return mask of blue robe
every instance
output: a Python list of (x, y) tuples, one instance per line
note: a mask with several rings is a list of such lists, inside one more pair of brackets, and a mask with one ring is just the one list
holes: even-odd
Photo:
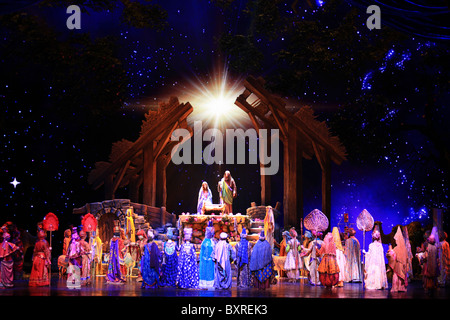
[(220, 240), (214, 248), (215, 271), (214, 276), (214, 287), (217, 289), (228, 289), (232, 286), (232, 281), (231, 260), (235, 260), (235, 251), (231, 245), (224, 240)]
[(203, 188), (200, 188), (198, 196), (197, 213), (201, 215), (203, 204), (212, 204), (212, 193), (209, 187), (208, 188), (208, 192), (206, 196), (203, 192)]
[(161, 285), (166, 286), (170, 286), (175, 287), (176, 285), (177, 272), (178, 262), (177, 247), (176, 243), (172, 241), (173, 242), (165, 242), (164, 247), (164, 261), (161, 270)]
[(199, 272), (196, 257), (195, 249), (193, 244), (189, 242), (185, 242), (182, 246), (180, 250), (180, 255), (178, 261), (177, 284), (178, 288), (197, 288), (199, 284)]
[(123, 282), (124, 280), (122, 277), (121, 269), (120, 268), (120, 264), (121, 262), (119, 249), (120, 245), (119, 246), (119, 241), (123, 241), (119, 238), (112, 238), (110, 242), (110, 249), (108, 265), (107, 277), (107, 281), (114, 282)]
[(247, 288), (252, 286), (251, 275), (249, 267), (249, 263), (251, 254), (250, 243), (247, 239), (241, 239), (239, 243), (236, 244), (235, 248), (236, 252), (237, 280), (237, 288)]
[(141, 272), (143, 280), (141, 287), (144, 288), (154, 288), (158, 286), (159, 278), (160, 263), (160, 259), (161, 253), (156, 243), (152, 242), (145, 245), (144, 250), (144, 254), (141, 260)]
[(255, 245), (252, 250), (250, 262), (249, 266), (251, 272), (253, 272), (257, 280), (261, 283), (263, 283), (271, 277), (273, 273), (272, 262), (272, 250), (270, 245), (268, 241), (264, 240), (259, 240)]
[(205, 237), (202, 243), (201, 248), (199, 259), (200, 259), (199, 266), (199, 271), (200, 287), (205, 288), (212, 287), (214, 284), (214, 277), (215, 265), (213, 260), (214, 242), (209, 238)]

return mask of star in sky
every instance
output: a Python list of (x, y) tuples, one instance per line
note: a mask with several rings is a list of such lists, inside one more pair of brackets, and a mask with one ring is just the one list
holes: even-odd
[(11, 182), (9, 183), (11, 184), (15, 187), (13, 188), (16, 188), (18, 184), (22, 183), (16, 180), (18, 179), (14, 178), (15, 179)]

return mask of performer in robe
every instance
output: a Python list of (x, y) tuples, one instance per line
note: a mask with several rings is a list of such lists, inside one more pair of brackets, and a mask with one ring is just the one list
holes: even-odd
[(319, 276), (318, 267), (320, 263), (320, 256), (318, 252), (323, 242), (320, 238), (323, 234), (320, 232), (313, 231), (311, 236), (315, 236), (313, 240), (309, 242), (308, 247), (302, 250), (301, 256), (307, 256), (309, 260), (308, 271), (309, 269), (309, 281), (312, 286), (320, 285), (320, 281)]
[(46, 237), (45, 232), (42, 230), (38, 232), (38, 240), (35, 245), (33, 253), (33, 264), (29, 280), (29, 286), (33, 287), (40, 286), (47, 286), (50, 284), (50, 280), (48, 270), (48, 266), (51, 264), (50, 259), (50, 250), (49, 245), (45, 238)]
[(196, 257), (195, 249), (194, 245), (190, 242), (192, 238), (192, 228), (184, 228), (183, 232), (185, 241), (180, 250), (180, 254), (178, 260), (177, 285), (178, 287), (183, 289), (198, 288), (199, 284), (199, 272)]
[(247, 233), (245, 227), (244, 227), (240, 235), (240, 240), (235, 246), (236, 255), (237, 277), (237, 288), (248, 288), (252, 286), (252, 279), (249, 267), (249, 263), (251, 255), (251, 243), (247, 239)]
[(14, 252), (18, 250), (17, 246), (9, 241), (10, 239), (10, 235), (7, 230), (0, 229), (0, 236), (1, 240), (0, 249), (0, 288), (11, 288), (15, 285), (13, 284), (14, 276), (14, 272), (13, 268), (14, 264), (13, 257)]
[(137, 234), (138, 239), (136, 243), (136, 258), (135, 260), (138, 265), (138, 271), (139, 269), (137, 280), (136, 278), (137, 283), (142, 281), (141, 266), (141, 260), (143, 256), (145, 248), (145, 246), (147, 243), (147, 233), (142, 229), (141, 229), (137, 232), (136, 236)]
[(442, 266), (441, 270), (443, 274), (442, 277), (442, 285), (445, 286), (449, 284), (450, 282), (450, 246), (448, 242), (447, 241), (447, 233), (445, 232), (444, 231), (440, 241), (442, 249)]
[(225, 204), (225, 207), (224, 214), (229, 214), (233, 212), (232, 207), (233, 200), (237, 195), (237, 189), (236, 184), (234, 180), (231, 176), (230, 171), (226, 170), (228, 171), (225, 171), (224, 176), (220, 181), (218, 184), (218, 190), (220, 198), (220, 202), (221, 204)]
[(174, 236), (171, 228), (169, 228), (167, 234), (168, 240), (164, 244), (163, 257), (163, 261), (161, 274), (161, 286), (168, 286), (175, 287), (176, 285), (177, 274), (178, 262), (177, 247), (177, 243), (173, 240), (175, 240), (176, 236)]
[(67, 251), (69, 248), (70, 241), (72, 238), (72, 231), (70, 229), (66, 229), (65, 231), (64, 229), (64, 234), (63, 249), (62, 253), (65, 257), (67, 255)]
[(306, 254), (308, 253), (312, 246), (312, 241), (313, 237), (311, 232), (307, 229), (302, 237), (303, 241), (301, 245), (300, 258), (302, 261), (303, 269), (300, 271), (301, 275), (301, 279), (307, 279), (309, 278), (310, 270), (309, 268), (310, 264), (310, 254)]
[(119, 255), (120, 267), (122, 275), (126, 275), (127, 273), (127, 267), (125, 263), (125, 257), (128, 252), (129, 247), (131, 243), (131, 242), (127, 237), (124, 229), (123, 228), (119, 228), (120, 232), (120, 237), (122, 241), (123, 246), (121, 250), (119, 251)]
[(387, 254), (389, 267), (392, 269), (393, 273), (391, 292), (406, 291), (408, 283), (407, 276), (407, 251), (402, 233), (400, 226), (399, 226), (395, 234), (394, 238), (396, 245), (393, 249), (390, 244)]
[(290, 282), (295, 282), (300, 276), (300, 271), (299, 271), (302, 267), (302, 262), (300, 256), (299, 250), (301, 250), (301, 246), (297, 238), (297, 233), (294, 227), (289, 230), (290, 239), (287, 243), (286, 249), (287, 255), (284, 266), (284, 271), (285, 269)]
[(342, 287), (345, 279), (344, 271), (346, 267), (346, 259), (344, 253), (344, 248), (343, 248), (339, 230), (337, 227), (333, 227), (332, 234), (336, 249), (336, 258), (339, 269), (340, 270), (338, 284), (337, 282), (336, 287)]
[(375, 230), (372, 234), (372, 238), (373, 242), (369, 246), (368, 253), (364, 249), (363, 252), (365, 255), (365, 289), (387, 289), (388, 285), (386, 271), (384, 250), (381, 241), (381, 236), (379, 231)]
[(271, 280), (274, 275), (273, 268), (272, 254), (272, 250), (269, 243), (265, 239), (264, 231), (260, 232), (259, 239), (254, 246), (251, 255), (249, 268), (253, 275), (255, 280), (254, 284), (258, 289), (263, 290), (270, 287)]
[(274, 247), (274, 236), (273, 236), (275, 228), (275, 221), (273, 213), (273, 210), (271, 206), (267, 206), (266, 209), (266, 214), (264, 220), (264, 230), (266, 241), (270, 244), (272, 251)]
[(157, 244), (153, 241), (154, 237), (153, 231), (149, 230), (147, 236), (147, 243), (144, 248), (144, 254), (141, 260), (141, 273), (143, 278), (141, 288), (157, 288), (159, 284), (160, 271), (161, 253), (159, 249)]
[(440, 273), (439, 266), (439, 260), (438, 249), (439, 243), (436, 239), (438, 235), (437, 228), (434, 226), (430, 235), (427, 240), (428, 244), (424, 253), (421, 257), (421, 261), (423, 265), (423, 286), (426, 292), (431, 295), (437, 289), (438, 285), (438, 277)]
[(279, 277), (286, 277), (286, 272), (284, 268), (285, 260), (286, 262), (287, 252), (286, 253), (287, 242), (290, 240), (289, 231), (283, 231), (282, 234), (282, 241), (278, 244), (276, 240), (274, 240), (274, 247), (275, 247), (279, 248), (279, 252), (278, 256), (273, 257), (275, 270), (279, 273)]
[(319, 277), (321, 284), (328, 288), (335, 286), (339, 280), (339, 272), (340, 272), (336, 257), (336, 248), (333, 237), (332, 233), (327, 233), (320, 248), (317, 253), (319, 255), (322, 257), (320, 263), (318, 267)]
[(357, 232), (353, 228), (349, 228), (348, 233), (349, 237), (345, 242), (345, 254), (347, 262), (345, 272), (345, 282), (361, 282), (362, 280), (361, 258), (360, 251), (360, 244), (355, 236)]
[(91, 258), (92, 256), (91, 264), (92, 262), (91, 269), (91, 276), (93, 277), (97, 275), (101, 275), (102, 273), (102, 263), (103, 247), (103, 243), (100, 237), (99, 236), (99, 230), (97, 227), (94, 237), (90, 239), (91, 245)]
[(214, 289), (230, 289), (232, 284), (232, 280), (231, 261), (234, 261), (236, 257), (234, 248), (227, 242), (228, 234), (223, 231), (220, 235), (220, 239), (217, 244), (214, 245), (213, 259), (215, 263), (214, 282)]
[(113, 236), (110, 241), (108, 268), (106, 278), (106, 282), (112, 284), (122, 284), (126, 281), (122, 274), (121, 267), (123, 256), (122, 252), (125, 248), (124, 242), (121, 237), (120, 228), (117, 226), (115, 226)]
[(68, 261), (67, 275), (68, 273), (66, 285), (70, 289), (81, 289), (81, 272), (82, 262), (80, 244), (80, 238), (76, 227), (72, 228), (71, 240), (69, 244), (67, 255)]
[(23, 276), (23, 261), (24, 255), (22, 239), (20, 232), (15, 224), (11, 221), (7, 221), (2, 227), (10, 236), (8, 242), (14, 244), (17, 248), (12, 256), (14, 262), (13, 266), (14, 274), (14, 279), (21, 280)]
[(127, 209), (126, 222), (125, 229), (125, 234), (128, 240), (133, 243), (136, 242), (134, 220), (132, 216), (133, 212), (132, 209)]
[(214, 228), (212, 224), (212, 220), (209, 220), (208, 225), (205, 231), (205, 237), (202, 242), (201, 247), (199, 259), (199, 277), (200, 281), (199, 283), (199, 287), (205, 289), (209, 289), (214, 287), (214, 280), (215, 264), (213, 260), (214, 248), (215, 244), (212, 239), (215, 233)]
[(208, 205), (212, 204), (212, 193), (206, 181), (203, 181), (200, 189), (198, 194), (197, 213), (198, 214), (202, 214), (202, 208), (204, 204)]
[(82, 267), (81, 268), (81, 277), (80, 279), (82, 287), (91, 283), (90, 272), (91, 274), (91, 247), (87, 241), (86, 240), (86, 232), (83, 230), (79, 232), (80, 239), (79, 243), (80, 247), (80, 253), (82, 261), (81, 262)]
[(411, 248), (411, 244), (409, 239), (409, 235), (408, 231), (407, 226), (402, 226), (402, 234), (404, 239), (407, 252), (407, 277), (409, 278), (413, 277), (413, 271), (412, 262), (413, 256)]

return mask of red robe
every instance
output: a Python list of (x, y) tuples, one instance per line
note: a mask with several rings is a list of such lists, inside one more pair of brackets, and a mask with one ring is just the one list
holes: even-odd
[(29, 286), (49, 286), (49, 279), (48, 266), (50, 263), (50, 254), (49, 245), (45, 238), (37, 241), (34, 248), (33, 257), (33, 264), (29, 280)]

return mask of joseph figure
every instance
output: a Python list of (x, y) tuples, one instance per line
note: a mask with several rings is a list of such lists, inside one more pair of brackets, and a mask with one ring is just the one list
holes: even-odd
[(218, 185), (218, 190), (220, 198), (220, 203), (225, 205), (225, 207), (224, 214), (228, 214), (233, 212), (232, 210), (232, 206), (233, 200), (237, 195), (237, 190), (236, 185), (234, 180), (231, 176), (230, 171), (226, 170), (223, 177), (219, 182)]

